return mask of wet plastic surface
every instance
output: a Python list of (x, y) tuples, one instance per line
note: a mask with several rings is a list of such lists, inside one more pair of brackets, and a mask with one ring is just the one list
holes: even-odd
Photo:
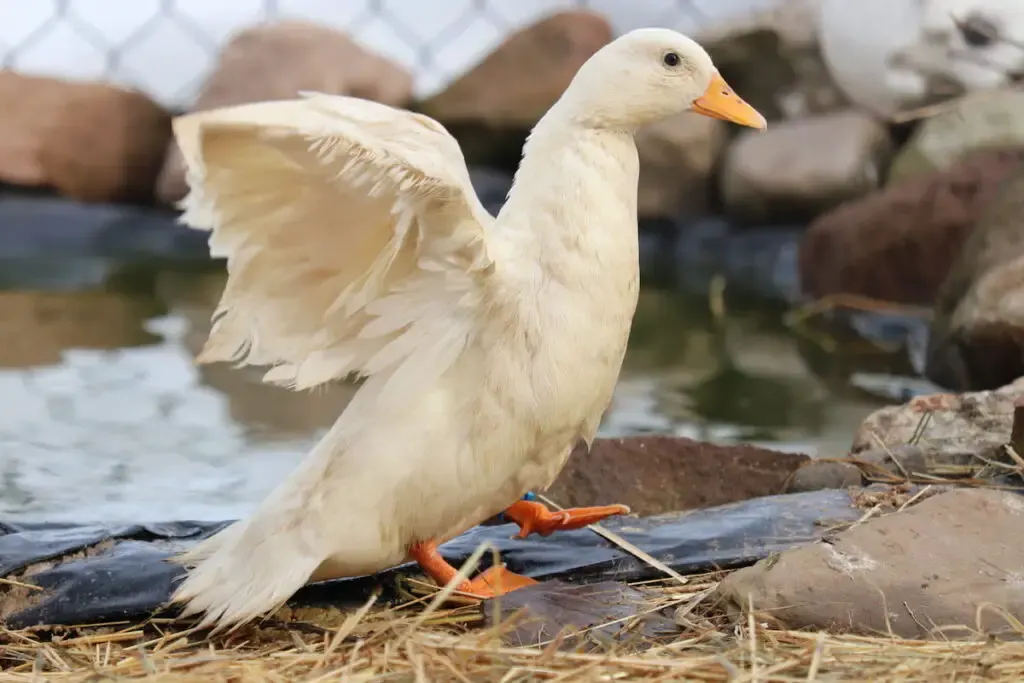
[(177, 212), (140, 206), (116, 204), (91, 204), (55, 197), (2, 193), (0, 197), (0, 252), (6, 261), (43, 256), (86, 256), (115, 258), (158, 258), (178, 260), (205, 260), (209, 258), (208, 235), (179, 223)]
[[(0, 613), (12, 629), (43, 624), (78, 624), (144, 618), (160, 611), (183, 569), (166, 558), (221, 528), (225, 523), (180, 521), (159, 524), (115, 525), (0, 524), (0, 576), (19, 578), (25, 569), (37, 564), (20, 580), (41, 586), (41, 591), (4, 587), (0, 593)], [(776, 552), (814, 540), (832, 524), (859, 519), (862, 513), (851, 504), (851, 494), (844, 490), (827, 490), (760, 498), (724, 506), (644, 518), (611, 519), (603, 525), (683, 574), (747, 565)], [(514, 540), (515, 525), (500, 524), (479, 526), (441, 547), (442, 554), (457, 567), (484, 541), (491, 542), (511, 570), (541, 580), (554, 578), (580, 583), (606, 580), (629, 581), (659, 577), (658, 571), (586, 529)], [(398, 575), (418, 573), (415, 565), (406, 564), (372, 576), (335, 580), (307, 586), (293, 598), (292, 604), (339, 605), (362, 602), (378, 584), (388, 593)]]

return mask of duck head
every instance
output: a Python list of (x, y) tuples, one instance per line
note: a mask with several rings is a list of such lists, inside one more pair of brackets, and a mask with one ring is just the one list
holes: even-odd
[(578, 71), (560, 103), (569, 108), (571, 117), (581, 123), (595, 127), (632, 129), (687, 111), (758, 129), (767, 128), (764, 117), (734, 92), (719, 73), (707, 52), (695, 41), (675, 31), (661, 28), (644, 28), (628, 32), (597, 51)]

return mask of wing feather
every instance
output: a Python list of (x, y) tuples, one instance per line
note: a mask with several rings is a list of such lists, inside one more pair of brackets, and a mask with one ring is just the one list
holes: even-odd
[(183, 202), (183, 222), (210, 232), (211, 255), (227, 260), (228, 279), (214, 315), (210, 336), (199, 357), (200, 362), (232, 361), (245, 365), (269, 366), (264, 380), (301, 390), (350, 375), (389, 374), (388, 383), (409, 389), (440, 374), (454, 362), (472, 334), (483, 281), (491, 271), (485, 233), (493, 220), (476, 197), (458, 144), (434, 119), (354, 98), (304, 93), (300, 99), (252, 104), (186, 115), (175, 120), (175, 134), (186, 162), (190, 192)]

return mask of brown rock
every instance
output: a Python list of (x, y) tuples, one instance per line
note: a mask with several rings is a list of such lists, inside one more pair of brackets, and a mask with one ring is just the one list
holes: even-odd
[(747, 445), (717, 445), (674, 436), (637, 436), (622, 438), (597, 438), (589, 455), (582, 446), (578, 447), (546, 495), (564, 507), (614, 503), (624, 504), (640, 516), (720, 505), (783, 492), (787, 481), (796, 469), (810, 458), (806, 455), (781, 452)]
[(722, 174), (722, 194), (728, 212), (738, 218), (762, 223), (777, 218), (812, 218), (844, 201), (859, 197), (877, 188), (892, 150), (892, 142), (886, 126), (868, 114), (856, 111), (842, 111), (779, 123), (763, 131), (744, 131), (731, 146), (725, 158)]
[(862, 485), (862, 477), (861, 470), (855, 464), (844, 462), (820, 461), (810, 461), (795, 471), (786, 488), (786, 493), (791, 493), (830, 489), (838, 489)]
[(1024, 228), (1024, 165), (1020, 165), (1004, 185), (965, 242), (938, 294), (930, 330), (925, 371), (929, 378), (945, 387), (963, 391), (995, 388), (1024, 375)]
[(946, 171), (929, 174), (875, 192), (864, 198), (848, 202), (823, 215), (811, 223), (800, 246), (799, 265), (802, 287), (807, 294), (815, 298), (840, 293), (855, 294), (898, 303), (932, 305), (939, 288), (972, 228), (1005, 179), (1024, 161), (1024, 149), (984, 153)]
[(834, 83), (821, 57), (817, 34), (817, 26), (820, 0), (787, 0), (764, 10), (736, 13), (723, 21), (696, 33), (693, 37), (709, 52), (723, 76), (735, 90), (770, 120), (798, 117), (837, 110), (845, 106), (846, 100)]
[[(384, 58), (369, 52), (343, 33), (321, 25), (296, 21), (284, 21), (258, 26), (238, 32), (224, 47), (215, 67), (199, 93), (194, 109), (198, 111), (252, 102), (294, 98), (302, 90), (351, 95), (395, 106), (406, 106), (412, 98), (413, 77), (406, 69)], [(158, 194), (162, 201), (169, 204), (180, 200), (187, 191), (183, 163), (176, 145), (172, 145), (159, 181)]]
[(683, 214), (698, 214), (706, 208), (712, 172), (728, 140), (728, 125), (722, 121), (689, 113), (684, 113), (642, 128), (635, 134), (640, 164), (640, 174), (638, 186), (638, 211), (640, 218), (673, 218)]
[(884, 407), (870, 414), (859, 427), (851, 446), (851, 451), (858, 459), (863, 452), (889, 449), (898, 456), (905, 470), (931, 472), (944, 465), (968, 465), (979, 455), (988, 459), (1005, 459), (1001, 451), (1011, 436), (1015, 400), (1024, 396), (1024, 378), (997, 390), (966, 393), (947, 398), (930, 413), (913, 451), (902, 451), (903, 447), (914, 440), (925, 415), (910, 404)]
[(583, 63), (612, 39), (612, 28), (601, 15), (584, 9), (557, 13), (512, 34), (481, 62), (448, 86), (445, 90), (422, 103), (418, 109), (446, 124), (480, 123), (493, 128), (530, 129), (561, 95)]
[(717, 588), (729, 612), (738, 616), (748, 605), (790, 630), (807, 628), (875, 635), (887, 632), (905, 638), (955, 638), (968, 637), (980, 618), (980, 627), (988, 633), (1011, 633), (1012, 627), (996, 609), (979, 610), (985, 603), (1005, 610), (1018, 619), (1024, 618), (1024, 584), (1018, 571), (1024, 561), (1024, 547), (1017, 540), (1024, 517), (1024, 501), (1019, 494), (994, 490), (960, 489), (935, 495), (906, 510), (867, 521), (837, 534), (828, 540), (785, 552), (729, 575)]
[(0, 182), (21, 186), (50, 188), (70, 198), (89, 202), (148, 201), (152, 196), (153, 188), (171, 132), (169, 114), (142, 93), (100, 83), (85, 83), (22, 75), (9, 71), (0, 72)]

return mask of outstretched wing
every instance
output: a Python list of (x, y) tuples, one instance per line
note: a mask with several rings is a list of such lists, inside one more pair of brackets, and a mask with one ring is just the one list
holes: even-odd
[(436, 120), (357, 98), (304, 93), (300, 99), (251, 104), (186, 115), (175, 120), (175, 134), (186, 162), (190, 192), (183, 202), (183, 221), (196, 228), (210, 230), (211, 256), (226, 258), (228, 277), (200, 362), (233, 361), (246, 365), (271, 366), (264, 380), (300, 390), (354, 374), (367, 376), (390, 371), (389, 381), (409, 389), (444, 372), (459, 355), (471, 335), (482, 280), (492, 271), (484, 231), (494, 220), (476, 198), (459, 145)]

